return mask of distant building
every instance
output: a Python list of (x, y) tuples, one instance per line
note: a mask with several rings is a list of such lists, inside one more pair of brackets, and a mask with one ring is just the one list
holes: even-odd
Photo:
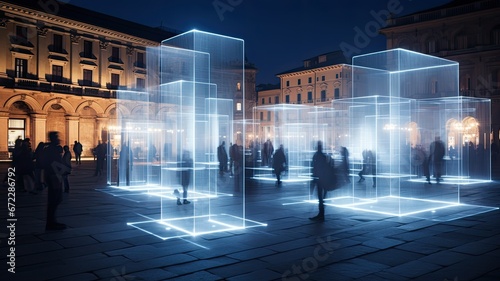
[(381, 31), (387, 38), (387, 49), (403, 48), (459, 62), (460, 67), (459, 74), (460, 95), (465, 96), (491, 98), (492, 142), (499, 143), (500, 118), (500, 2), (496, 0), (481, 0), (477, 1), (463, 0), (454, 0), (447, 4), (409, 15), (388, 19), (387, 24)]
[(335, 51), (310, 58), (303, 61), (303, 66), (277, 74), (280, 80), (281, 90), (280, 99), (282, 103), (291, 104), (304, 104), (313, 105), (330, 106), (332, 100), (351, 97), (351, 68), (342, 52), (340, 51)]

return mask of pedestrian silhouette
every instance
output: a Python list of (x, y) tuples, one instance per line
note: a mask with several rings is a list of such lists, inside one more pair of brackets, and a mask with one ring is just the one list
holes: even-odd
[(342, 146), (340, 152), (342, 159), (341, 166), (342, 174), (344, 178), (344, 182), (346, 183), (350, 183), (350, 174), (348, 158), (349, 158), (349, 152), (347, 148)]
[(179, 190), (177, 189), (174, 190), (174, 194), (177, 198), (177, 205), (188, 204), (192, 203), (191, 202), (187, 200), (188, 196), (188, 189), (190, 182), (192, 172), (193, 168), (193, 161), (191, 157), (190, 156), (190, 152), (186, 150), (184, 150), (182, 155), (182, 159), (180, 165), (180, 182), (183, 189), (182, 199), (183, 197), (182, 203), (181, 201), (181, 196)]
[(75, 161), (77, 165), (81, 165), (81, 156), (83, 149), (83, 147), (81, 143), (75, 140), (74, 143), (73, 149), (75, 156)]
[(316, 186), (318, 201), (318, 207), (319, 211), (317, 215), (308, 219), (314, 221), (324, 221), (324, 198), (326, 197), (328, 181), (327, 183), (327, 174), (330, 170), (328, 169), (328, 165), (330, 165), (329, 160), (327, 155), (323, 153), (323, 146), (321, 141), (318, 141), (317, 145), (317, 149), (312, 159), (312, 175), (313, 179), (311, 183), (311, 195)]
[(71, 164), (71, 160), (72, 156), (70, 152), (69, 146), (65, 145), (67, 146), (62, 147), (64, 152), (62, 160), (63, 160), (63, 164), (67, 167), (67, 171), (62, 174), (63, 178), (64, 192), (67, 193), (69, 192), (69, 182), (68, 177), (71, 172), (72, 168)]
[(217, 155), (219, 163), (219, 172), (222, 177), (223, 173), (227, 171), (227, 167), (228, 157), (225, 147), (225, 141), (222, 141), (221, 145), (217, 147)]
[(63, 150), (60, 144), (58, 132), (52, 131), (48, 133), (48, 135), (50, 141), (43, 151), (41, 157), (42, 166), (44, 170), (45, 180), (47, 184), (48, 188), (47, 216), (46, 225), (46, 230), (61, 230), (66, 228), (66, 225), (56, 221), (56, 212), (58, 207), (62, 200), (62, 187), (63, 183), (62, 178), (62, 174), (66, 171), (66, 167), (62, 162), (62, 156)]
[(287, 165), (286, 157), (284, 151), (283, 145), (280, 145), (280, 146), (275, 152), (273, 156), (273, 164), (272, 162), (273, 172), (275, 173), (277, 181), (276, 180), (276, 185), (279, 186), (282, 184), (281, 179), (281, 173), (285, 171), (286, 169), (286, 163)]
[(437, 183), (439, 184), (442, 179), (442, 170), (443, 160), (445, 153), (445, 147), (443, 142), (441, 141), (439, 136), (435, 136), (435, 141), (431, 143), (430, 148), (430, 155), (429, 157), (432, 164), (433, 170), (433, 174), (435, 178)]

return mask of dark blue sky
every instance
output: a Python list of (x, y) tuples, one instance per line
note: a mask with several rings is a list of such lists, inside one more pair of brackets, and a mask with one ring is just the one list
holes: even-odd
[(405, 15), (437, 6), (450, 2), (452, 0), (350, 0), (344, 1), (322, 0), (164, 0), (122, 0), (118, 1), (88, 0), (65, 0), (64, 2), (150, 26), (163, 26), (184, 32), (192, 29), (196, 29), (245, 39), (246, 57), (258, 68), (257, 83), (278, 83), (279, 81), (275, 74), (300, 66), (303, 60), (320, 54), (351, 46), (352, 54), (363, 54), (385, 49), (385, 36), (367, 36), (368, 41), (356, 44), (356, 30), (375, 30), (380, 21), (376, 15), (384, 16), (388, 10), (398, 16)]

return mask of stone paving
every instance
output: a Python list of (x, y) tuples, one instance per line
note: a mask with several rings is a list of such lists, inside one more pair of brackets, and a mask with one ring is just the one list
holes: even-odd
[[(317, 212), (316, 204), (283, 205), (280, 200), (292, 186), (286, 183), (280, 189), (271, 184), (247, 187), (247, 218), (268, 224), (267, 226), (227, 232), (163, 240), (127, 225), (137, 214), (153, 215), (158, 212), (158, 198), (142, 194), (118, 196), (105, 184), (105, 177), (93, 177), (93, 163), (91, 160), (76, 168), (70, 177), (71, 187), (58, 211), (59, 220), (69, 226), (64, 231), (45, 231), (46, 190), (36, 195), (16, 191), (15, 274), (7, 272), (11, 244), (7, 246), (8, 236), (12, 234), (7, 227), (7, 188), (1, 187), (0, 232), (0, 280), (63, 280), (73, 281), (96, 280), (124, 281), (133, 280), (384, 280), (500, 280), (500, 211), (496, 210), (449, 221), (435, 221), (414, 217), (392, 217), (328, 206), (325, 223), (312, 222), (307, 219)], [(496, 181), (487, 184), (463, 186), (462, 197), (465, 203), (500, 207), (500, 183)], [(2, 179), (7, 169), (7, 163), (0, 163)]]

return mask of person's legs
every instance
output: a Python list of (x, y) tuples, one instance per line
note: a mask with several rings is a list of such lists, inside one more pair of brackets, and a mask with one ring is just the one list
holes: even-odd
[(188, 186), (183, 186), (183, 204), (188, 204), (191, 202), (187, 200), (187, 194)]
[(48, 199), (47, 212), (46, 229), (51, 230), (56, 230), (65, 229), (66, 225), (57, 222), (56, 217), (56, 212), (58, 206), (62, 200), (62, 183), (59, 178), (55, 175), (49, 175), (47, 180), (48, 188)]

